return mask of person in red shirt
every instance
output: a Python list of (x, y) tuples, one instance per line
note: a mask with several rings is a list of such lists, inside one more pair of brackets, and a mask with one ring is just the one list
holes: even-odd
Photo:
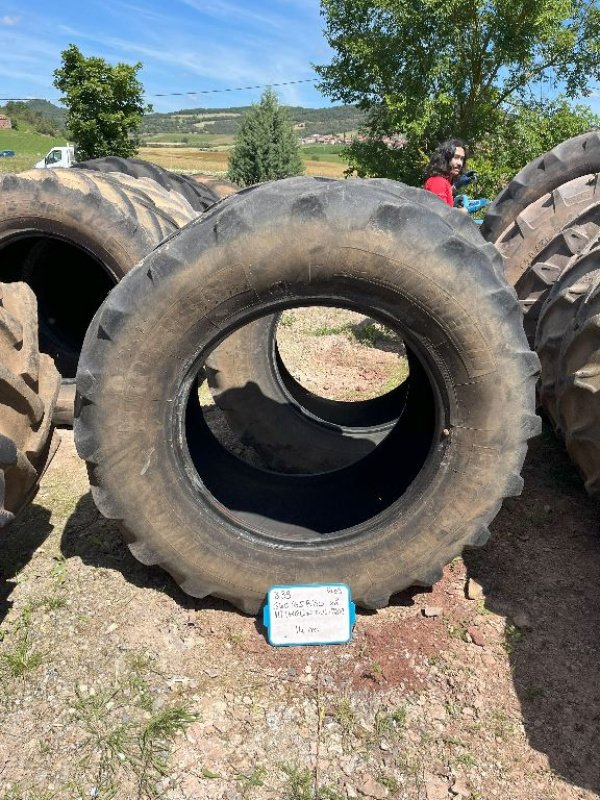
[(450, 206), (454, 206), (454, 199), (452, 185), (461, 174), (466, 164), (467, 156), (467, 149), (465, 143), (458, 139), (452, 139), (442, 143), (433, 153), (426, 171), (424, 188), (437, 196)]

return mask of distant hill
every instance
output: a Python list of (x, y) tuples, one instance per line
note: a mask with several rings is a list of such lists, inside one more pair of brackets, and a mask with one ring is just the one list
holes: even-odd
[(45, 100), (33, 100), (29, 101), (8, 101), (4, 107), (0, 107), (0, 113), (4, 114), (10, 118), (14, 129), (30, 130), (38, 134), (53, 136), (59, 136), (64, 134), (66, 114), (65, 110)]
[[(147, 137), (159, 134), (199, 134), (223, 136), (236, 135), (242, 119), (249, 107), (230, 107), (220, 109), (192, 108), (166, 114), (154, 113), (145, 116), (141, 135)], [(299, 133), (304, 136), (312, 134), (334, 134), (355, 131), (365, 123), (365, 113), (353, 106), (337, 106), (322, 108), (311, 108), (284, 106), (290, 119), (297, 128)]]
[[(237, 133), (242, 119), (249, 106), (214, 109), (200, 107), (182, 109), (176, 112), (147, 114), (144, 118), (141, 134), (145, 139), (162, 134), (183, 134), (230, 137)], [(336, 106), (320, 108), (307, 108), (299, 106), (284, 106), (299, 135), (306, 136), (313, 134), (342, 134), (359, 129), (366, 121), (365, 113), (353, 106)], [(9, 102), (0, 112), (29, 124), (40, 133), (57, 134), (64, 132), (66, 117), (66, 110), (46, 100), (33, 100), (24, 102)]]

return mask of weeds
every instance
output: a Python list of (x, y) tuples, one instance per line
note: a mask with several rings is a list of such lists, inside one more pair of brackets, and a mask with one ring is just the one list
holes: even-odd
[(511, 622), (506, 624), (504, 638), (505, 638), (504, 645), (505, 650), (508, 654), (512, 653), (515, 645), (522, 641), (525, 635), (524, 631)]
[(315, 800), (314, 774), (308, 768), (300, 769), (294, 766), (283, 764), (282, 771), (287, 775), (287, 781), (286, 794), (282, 800)]
[(29, 632), (25, 632), (18, 641), (12, 651), (2, 654), (2, 659), (13, 677), (21, 677), (35, 669), (42, 663), (43, 657), (41, 653), (33, 649), (30, 640)]
[(253, 770), (251, 774), (249, 775), (240, 774), (235, 777), (236, 782), (239, 784), (241, 793), (243, 800), (247, 800), (251, 795), (253, 789), (255, 788), (264, 786), (264, 779), (267, 774), (266, 770), (262, 767), (259, 766)]
[(66, 599), (57, 595), (49, 595), (42, 598), (40, 602), (40, 606), (49, 611), (53, 610), (57, 610), (66, 606), (67, 604)]
[(377, 779), (379, 783), (383, 786), (390, 792), (392, 796), (398, 796), (401, 787), (398, 781), (392, 776), (388, 775), (384, 773), (380, 773)]
[(80, 749), (82, 753), (79, 768), (90, 773), (101, 798), (123, 796), (123, 781), (135, 782), (138, 798), (154, 798), (159, 796), (156, 786), (157, 781), (168, 774), (168, 760), (174, 739), (198, 718), (182, 703), (154, 708), (152, 693), (145, 674), (153, 668), (147, 656), (133, 656), (130, 663), (131, 669), (124, 680), (110, 688), (101, 690), (76, 688), (76, 699), (72, 707), (72, 715), (86, 735)]
[(284, 764), (280, 767), (287, 777), (286, 786), (286, 792), (281, 800), (343, 800), (343, 796), (334, 788), (326, 786), (321, 786), (315, 787), (315, 778), (314, 774), (310, 769), (306, 768), (301, 769), (292, 765)]
[(355, 725), (356, 721), (356, 716), (350, 700), (347, 697), (343, 697), (339, 702), (330, 715), (334, 718), (347, 734), (351, 732)]
[(203, 767), (201, 771), (202, 776), (207, 779), (213, 780), (214, 779), (220, 779), (221, 775), (217, 773), (213, 772), (213, 771), (206, 767)]
[(504, 711), (498, 709), (493, 711), (490, 717), (490, 727), (493, 734), (497, 739), (504, 739), (509, 737), (514, 732), (514, 724), (506, 714)]
[(14, 624), (14, 630), (16, 634), (16, 641), (11, 650), (1, 654), (0, 658), (8, 670), (11, 676), (16, 678), (23, 677), (28, 673), (36, 669), (43, 662), (43, 654), (35, 650), (31, 641), (31, 633), (32, 615), (34, 606), (28, 601), (24, 606), (19, 617)]
[(454, 757), (457, 764), (470, 768), (477, 766), (477, 762), (471, 753), (466, 751)]
[(377, 736), (381, 738), (386, 735), (397, 735), (401, 734), (405, 727), (406, 723), (406, 711), (402, 706), (390, 713), (382, 715), (376, 715), (374, 726), (374, 730)]
[(54, 557), (55, 564), (50, 571), (50, 575), (53, 579), (55, 586), (60, 587), (64, 585), (68, 576), (67, 564), (64, 556)]

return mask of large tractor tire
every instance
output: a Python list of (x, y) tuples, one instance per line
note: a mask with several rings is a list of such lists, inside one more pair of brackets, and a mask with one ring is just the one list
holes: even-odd
[[(306, 390), (290, 373), (279, 352), (277, 341), (277, 330), (280, 314), (258, 319), (230, 335), (208, 358), (206, 376), (215, 402), (224, 413), (230, 427), (241, 439), (259, 452), (265, 465), (272, 469), (293, 473), (326, 471), (348, 465), (369, 453), (386, 437), (396, 424), (399, 410), (403, 407), (408, 386), (408, 380), (380, 397), (363, 401), (345, 402), (326, 399)], [(437, 214), (465, 238), (478, 247), (483, 243), (477, 227), (466, 215), (453, 209), (428, 192), (386, 179), (371, 179), (369, 185), (386, 192), (392, 201), (396, 198)], [(407, 355), (411, 368), (415, 368), (415, 360), (408, 346)], [(247, 390), (247, 386), (256, 387), (259, 391)]]
[[(468, 546), (482, 544), (504, 497), (519, 494), (527, 439), (540, 431), (534, 411), (538, 359), (527, 347), (518, 300), (503, 279), (501, 258), (490, 244), (466, 239), (435, 212), (367, 181), (331, 182), (299, 178), (264, 184), (225, 199), (154, 251), (111, 292), (87, 332), (78, 369), (75, 432), (78, 453), (87, 461), (94, 500), (103, 514), (121, 522), (133, 554), (145, 564), (160, 564), (192, 596), (216, 595), (256, 614), (271, 584), (347, 581), (359, 606), (383, 607), (394, 593), (412, 584), (428, 585), (440, 578), (442, 566)], [(256, 318), (293, 307), (334, 302), (367, 315), (398, 332), (414, 352), (419, 366), (394, 430), (370, 455), (346, 468), (322, 475), (283, 475), (250, 466), (224, 448), (210, 432), (199, 403), (197, 385), (207, 355), (225, 336)]]
[(106, 173), (119, 173), (126, 174), (134, 178), (150, 178), (166, 190), (176, 192), (183, 196), (197, 213), (202, 213), (219, 199), (220, 195), (208, 185), (192, 180), (190, 176), (178, 174), (146, 161), (139, 159), (111, 156), (79, 162), (75, 165), (76, 169), (95, 171)]
[(50, 357), (39, 353), (38, 340), (36, 299), (30, 288), (24, 283), (0, 284), (0, 527), (4, 526), (25, 509), (35, 494), (40, 479), (55, 452), (59, 442), (52, 425), (52, 413), (60, 385), (60, 377)]
[(586, 297), (580, 304), (576, 315), (564, 337), (559, 358), (557, 388), (557, 405), (559, 424), (564, 436), (567, 451), (582, 475), (587, 492), (594, 497), (600, 495), (600, 275), (597, 273)]
[(554, 284), (540, 313), (535, 338), (535, 349), (540, 359), (541, 367), (541, 375), (539, 391), (540, 402), (557, 432), (561, 434), (557, 404), (557, 383), (559, 375), (560, 352), (566, 333), (572, 325), (579, 307), (600, 274), (600, 241), (596, 238), (582, 253), (572, 259), (564, 269)]
[(527, 207), (494, 243), (505, 258), (505, 271), (508, 282), (514, 286), (524, 311), (524, 326), (530, 342), (533, 342), (539, 313), (552, 284), (572, 257), (583, 250), (598, 234), (600, 227), (600, 179), (598, 175), (585, 175), (563, 184), (549, 194), (544, 195)]
[[(24, 281), (32, 287), (38, 301), (40, 348), (54, 359), (64, 379), (74, 378), (81, 345), (89, 322), (114, 284), (161, 241), (197, 216), (194, 211), (156, 185), (143, 187), (140, 182), (131, 187), (131, 178), (77, 170), (35, 170), (19, 174), (0, 176), (0, 281)], [(66, 383), (58, 407), (61, 411), (60, 423), (68, 422), (74, 389)]]
[(527, 207), (544, 196), (551, 193), (560, 186), (579, 177), (600, 172), (600, 131), (591, 131), (563, 142), (525, 166), (497, 197), (487, 211), (481, 229), (482, 234), (489, 242), (496, 242), (508, 228)]

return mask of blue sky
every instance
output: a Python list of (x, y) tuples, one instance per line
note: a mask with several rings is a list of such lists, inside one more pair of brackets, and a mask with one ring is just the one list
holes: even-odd
[[(319, 14), (319, 0), (129, 0), (59, 0), (58, 4), (32, 0), (1, 0), (0, 5), (0, 97), (58, 99), (59, 94), (52, 84), (53, 70), (60, 66), (60, 52), (73, 42), (87, 56), (102, 56), (110, 62), (144, 63), (139, 77), (156, 112), (202, 106), (214, 108), (258, 102), (262, 89), (205, 94), (199, 91), (317, 79), (310, 64), (329, 64), (332, 54), (322, 35), (323, 21)], [(314, 107), (330, 105), (329, 101), (309, 82), (276, 87), (281, 103)], [(185, 97), (158, 97), (154, 95), (175, 92), (199, 92)]]

